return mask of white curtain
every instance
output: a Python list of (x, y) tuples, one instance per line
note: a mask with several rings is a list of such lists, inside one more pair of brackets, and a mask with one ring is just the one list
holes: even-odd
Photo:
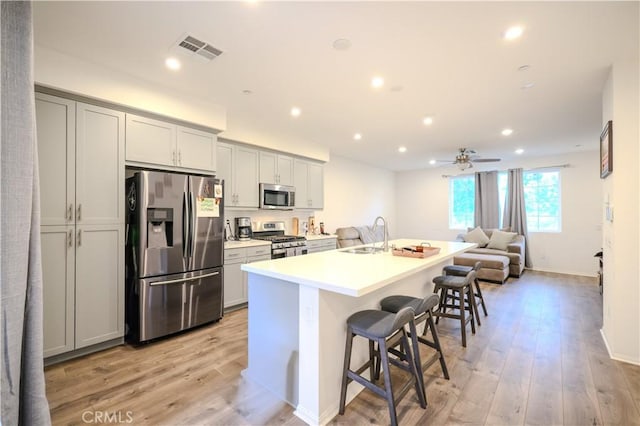
[(529, 268), (532, 267), (531, 261), (528, 235), (527, 228), (527, 221), (525, 205), (523, 178), (523, 170), (520, 168), (508, 170), (507, 193), (504, 209), (503, 222), (503, 227), (511, 227), (512, 231), (524, 236), (525, 240), (525, 266)]
[(1, 60), (2, 66), (0, 87), (2, 136), (1, 161), (1, 286), (2, 323), (1, 394), (1, 423), (7, 425), (50, 425), (49, 407), (46, 399), (43, 360), (43, 306), (40, 246), (40, 220), (34, 96), (32, 20), (31, 2), (1, 1)]
[(475, 226), (479, 226), (484, 229), (489, 229), (498, 228), (499, 224), (499, 205), (498, 182), (498, 174), (495, 170), (490, 172), (475, 172), (475, 201), (474, 218)]

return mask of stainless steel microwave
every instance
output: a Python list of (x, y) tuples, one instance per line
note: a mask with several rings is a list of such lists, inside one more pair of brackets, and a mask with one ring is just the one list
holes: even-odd
[(262, 183), (259, 184), (259, 193), (260, 197), (259, 206), (262, 209), (270, 209), (293, 210), (295, 206), (295, 187), (291, 186)]

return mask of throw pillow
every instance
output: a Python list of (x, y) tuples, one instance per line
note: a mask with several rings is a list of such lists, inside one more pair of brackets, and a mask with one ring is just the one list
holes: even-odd
[(485, 247), (490, 240), (484, 232), (480, 227), (476, 227), (476, 228), (472, 230), (463, 236), (465, 242), (476, 243), (480, 247)]
[(517, 233), (511, 232), (504, 232), (499, 230), (495, 230), (492, 234), (491, 238), (487, 245), (487, 248), (490, 248), (505, 251), (507, 250), (507, 246), (516, 238)]

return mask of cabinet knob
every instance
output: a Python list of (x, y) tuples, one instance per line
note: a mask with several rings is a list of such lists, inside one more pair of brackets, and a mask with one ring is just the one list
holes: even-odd
[(67, 246), (68, 248), (72, 248), (73, 246), (73, 230), (69, 230), (68, 232), (67, 239)]
[(82, 234), (82, 230), (78, 230), (77, 241), (77, 247), (80, 247), (82, 242), (81, 239)]
[(73, 204), (70, 203), (68, 209), (67, 215), (67, 219), (69, 222), (73, 221)]
[(76, 218), (77, 221), (80, 221), (81, 219), (81, 209), (82, 205), (80, 204), (78, 204)]

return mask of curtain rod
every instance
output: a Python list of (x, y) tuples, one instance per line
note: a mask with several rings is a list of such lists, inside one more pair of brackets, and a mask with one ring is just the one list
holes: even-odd
[[(523, 171), (530, 171), (546, 169), (561, 168), (566, 168), (570, 167), (570, 166), (569, 162), (565, 164), (556, 165), (550, 166), (544, 166), (526, 169), (523, 169)], [(451, 175), (443, 174), (442, 177), (445, 178), (454, 177), (467, 175), (471, 175), (473, 173), (463, 173), (455, 175)], [(505, 172), (508, 170), (488, 170), (487, 172), (493, 171), (500, 172)]]

